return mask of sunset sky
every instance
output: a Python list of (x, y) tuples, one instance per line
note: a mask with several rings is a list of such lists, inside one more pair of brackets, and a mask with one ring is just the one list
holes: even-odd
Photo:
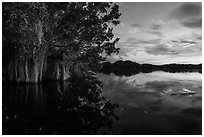
[(141, 63), (163, 64), (172, 63), (189, 63), (196, 64), (201, 63), (202, 59), (202, 3), (176, 3), (178, 2), (170, 3), (157, 3), (159, 2), (152, 3), (150, 2), (146, 3), (142, 3), (136, 2), (134, 3), (118, 3), (122, 14), (120, 20), (121, 20), (121, 24), (114, 28), (114, 32), (115, 36), (120, 37), (120, 41), (117, 45), (120, 49), (120, 53), (117, 55), (112, 55), (108, 60), (112, 62), (118, 60), (129, 60)]

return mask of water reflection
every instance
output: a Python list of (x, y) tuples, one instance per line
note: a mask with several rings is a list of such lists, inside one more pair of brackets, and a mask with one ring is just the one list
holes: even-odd
[(3, 83), (3, 122), (2, 133), (5, 134), (98, 134), (99, 129), (109, 127), (107, 128), (111, 128), (114, 120), (118, 118), (115, 114), (115, 110), (118, 106), (112, 103), (108, 99), (103, 96), (102, 91), (102, 83), (93, 76), (86, 76), (80, 77), (71, 78), (67, 83), (53, 82), (36, 85), (12, 85)]
[(140, 73), (136, 75), (130, 76), (117, 76), (113, 74), (108, 75), (102, 74), (98, 74), (98, 78), (103, 82), (104, 86), (104, 95), (108, 98), (115, 102), (120, 104), (120, 111), (118, 114), (120, 120), (113, 124), (114, 130), (113, 128), (114, 134), (141, 134), (145, 135), (152, 134), (163, 134), (167, 135), (172, 134), (201, 134), (202, 126), (202, 75), (199, 73), (173, 73), (163, 72), (157, 71), (159, 72), (145, 73)]
[(11, 85), (3, 83), (3, 134), (137, 134), (148, 135), (163, 134), (167, 135), (174, 134), (201, 134), (202, 126), (202, 77), (201, 73), (171, 73), (157, 71), (159, 72), (145, 73), (140, 73), (136, 75), (128, 76), (117, 76), (113, 74), (97, 74), (97, 78), (91, 76), (87, 76), (71, 78), (68, 82), (64, 83), (56, 82), (45, 83), (38, 85)]
[(143, 73), (154, 73), (160, 71), (169, 73), (173, 74), (174, 73), (178, 74), (179, 73), (200, 73), (200, 74), (202, 73), (202, 69), (198, 68), (200, 69), (180, 69), (182, 68), (174, 69), (169, 69), (162, 68), (158, 69), (140, 69), (142, 70), (138, 69), (121, 69), (123, 70), (119, 69), (103, 69), (102, 68), (101, 73), (108, 75), (112, 74), (111, 73), (117, 76), (129, 76), (136, 75), (141, 73), (145, 74)]

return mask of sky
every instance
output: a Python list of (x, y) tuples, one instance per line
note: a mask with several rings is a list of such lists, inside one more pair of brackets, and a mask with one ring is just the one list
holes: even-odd
[(197, 2), (193, 3), (187, 3), (175, 2), (169, 3), (165, 2), (161, 3), (157, 2), (143, 2), (145, 3), (137, 2), (122, 2), (117, 4), (119, 5), (120, 9), (119, 9), (122, 14), (120, 20), (121, 22), (119, 26), (114, 27), (114, 31), (115, 37), (120, 37), (120, 40), (116, 46), (120, 48), (120, 53), (116, 55), (115, 54), (108, 58), (109, 61), (113, 62), (117, 60), (129, 60), (134, 61), (140, 63), (148, 63), (160, 65), (161, 64), (175, 63), (182, 64), (197, 64), (202, 62), (202, 3)]

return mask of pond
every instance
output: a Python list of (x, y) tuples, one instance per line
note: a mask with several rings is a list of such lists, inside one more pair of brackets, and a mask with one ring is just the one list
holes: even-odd
[(174, 134), (201, 134), (202, 128), (202, 74), (194, 72), (192, 73), (172, 73), (158, 71), (149, 73), (141, 73), (130, 76), (117, 76), (111, 73), (110, 75), (100, 73), (95, 76), (88, 76), (72, 78), (66, 82), (48, 82), (36, 85), (32, 84), (28, 85), (19, 85), (4, 83), (2, 87), (3, 103), (2, 134), (88, 134), (139, 134), (146, 135), (163, 134), (167, 135)]

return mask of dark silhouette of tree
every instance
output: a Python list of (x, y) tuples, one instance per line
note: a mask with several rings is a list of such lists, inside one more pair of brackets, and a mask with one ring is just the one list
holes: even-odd
[(119, 76), (124, 76), (122, 75), (129, 76), (134, 75), (140, 73), (140, 72), (145, 73), (150, 73), (154, 71), (162, 71), (174, 73), (177, 72), (197, 72), (202, 73), (202, 64), (167, 64), (161, 65), (145, 64), (141, 64), (127, 60), (127, 61), (118, 60), (120, 61), (116, 61), (113, 63), (109, 62), (105, 62), (104, 61), (103, 66), (100, 70), (100, 72), (105, 73), (103, 74), (108, 74), (113, 73)]
[(88, 2), (78, 3), (74, 2), (68, 3), (62, 3), (52, 2), (48, 3), (40, 2), (28, 3), (30, 2), (19, 3), (2, 3), (3, 14), (2, 18), (3, 28), (3, 57), (6, 70), (9, 74), (8, 78), (10, 81), (25, 82), (40, 82), (46, 75), (48, 57), (52, 57), (52, 61), (57, 60), (56, 64), (59, 65), (52, 71), (56, 71), (56, 77), (59, 77), (57, 72), (61, 72), (63, 81), (67, 78), (66, 73), (70, 70), (76, 70), (82, 66), (87, 70), (96, 71), (100, 68), (100, 62), (106, 59), (106, 56), (112, 53), (117, 53), (119, 49), (114, 46), (118, 42), (119, 38), (114, 39), (113, 28), (110, 27), (110, 24), (117, 26), (119, 23), (120, 14), (118, 5), (111, 3), (104, 3), (96, 2), (98, 3)]

